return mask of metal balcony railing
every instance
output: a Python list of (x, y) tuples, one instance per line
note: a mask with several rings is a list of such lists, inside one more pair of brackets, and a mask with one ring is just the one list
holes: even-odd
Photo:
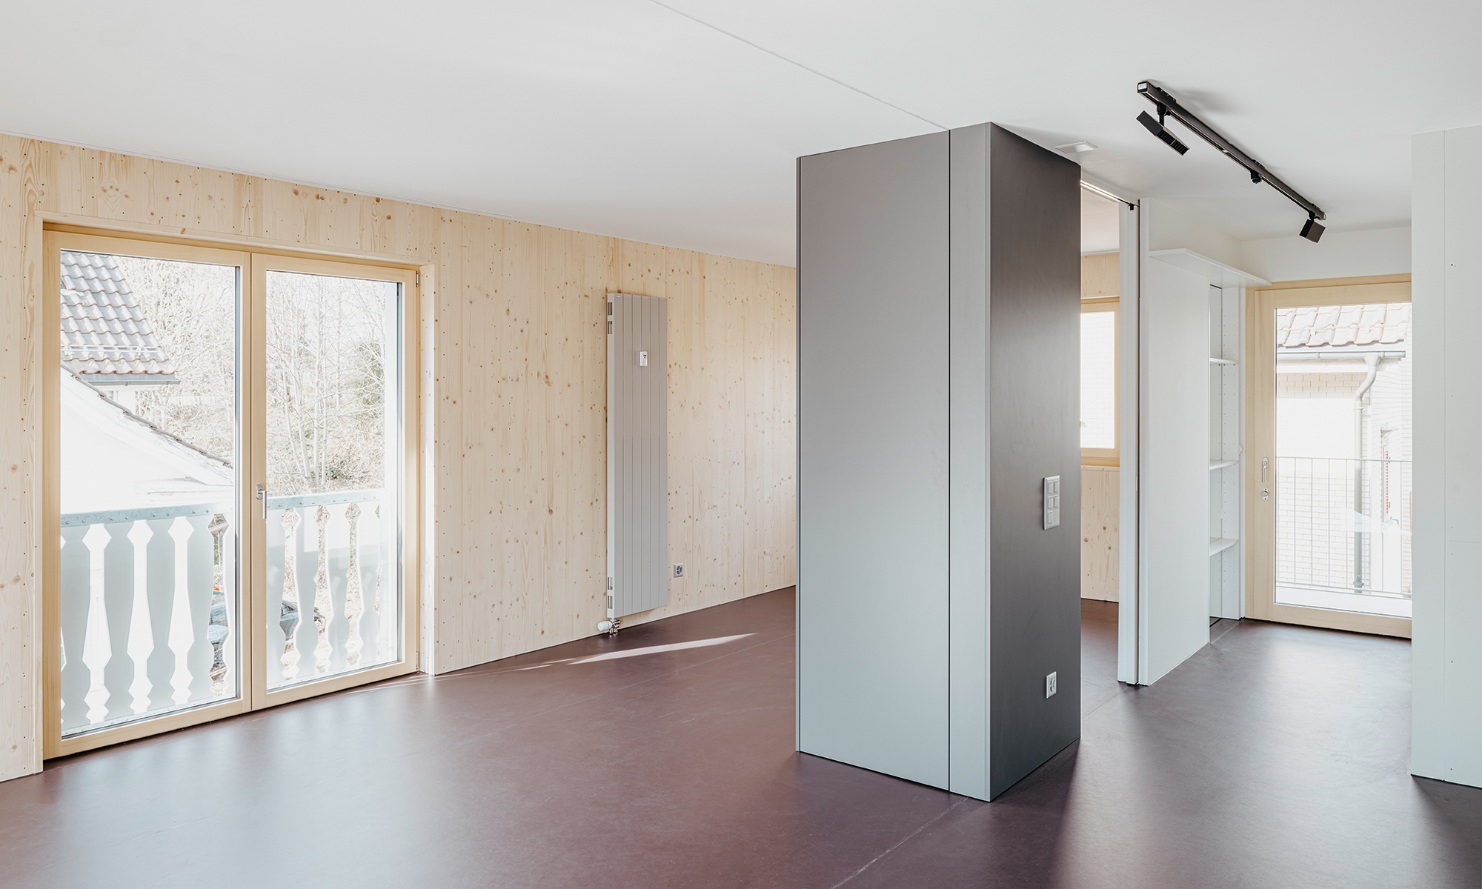
[(1412, 465), (1410, 460), (1278, 457), (1276, 480), (1276, 582), (1280, 586), (1368, 595), (1409, 598), (1411, 591), (1411, 511)]

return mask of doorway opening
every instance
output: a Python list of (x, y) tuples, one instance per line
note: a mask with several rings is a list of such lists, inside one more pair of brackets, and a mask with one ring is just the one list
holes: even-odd
[(1121, 474), (1121, 360), (1123, 204), (1091, 189), (1081, 188), (1081, 288), (1080, 367), (1082, 715), (1102, 705), (1118, 692), (1120, 550)]

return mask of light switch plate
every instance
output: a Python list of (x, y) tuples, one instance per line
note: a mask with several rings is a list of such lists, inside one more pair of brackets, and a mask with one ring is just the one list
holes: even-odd
[(1043, 528), (1047, 530), (1060, 526), (1060, 475), (1043, 478)]

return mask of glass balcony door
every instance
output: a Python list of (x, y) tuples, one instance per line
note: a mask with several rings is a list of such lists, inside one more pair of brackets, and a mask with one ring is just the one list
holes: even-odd
[(263, 490), (265, 583), (262, 596), (260, 692), (277, 702), (355, 684), (398, 669), (412, 645), (405, 613), (405, 536), (401, 533), (414, 425), (407, 416), (406, 303), (414, 284), (412, 272), (276, 256), (265, 258), (254, 267), (255, 287), (262, 298), (261, 441)]
[(1249, 613), (1255, 618), (1408, 637), (1411, 611), (1411, 363), (1409, 281), (1391, 280), (1319, 287), (1300, 287), (1255, 291), (1250, 300), (1251, 398), (1248, 413), (1253, 471), (1249, 496), (1252, 538)]
[(247, 255), (241, 252), (48, 233), (51, 302), (47, 309), (52, 371), (48, 386), (49, 502), (59, 522), (48, 562), (48, 616), (55, 645), (48, 651), (49, 698), (55, 709), (47, 726), (47, 748), (54, 753), (72, 752), (243, 711), (248, 705), (242, 658), (243, 618), (242, 390), (241, 311)]
[(416, 273), (400, 269), (48, 230), (47, 352), (45, 498), (50, 529), (43, 550), (46, 638), (46, 756), (74, 753), (415, 670), (414, 550), (415, 458), (415, 324), (410, 321)]

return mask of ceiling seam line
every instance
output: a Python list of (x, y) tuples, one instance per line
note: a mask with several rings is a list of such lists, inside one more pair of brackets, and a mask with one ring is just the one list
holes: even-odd
[(661, 0), (647, 0), (652, 4), (759, 51), (768, 54), (793, 66), (894, 110), (909, 116), (942, 131), (947, 131), (949, 128), (826, 73), (806, 65), (730, 31), (715, 25), (684, 11), (669, 5)]

